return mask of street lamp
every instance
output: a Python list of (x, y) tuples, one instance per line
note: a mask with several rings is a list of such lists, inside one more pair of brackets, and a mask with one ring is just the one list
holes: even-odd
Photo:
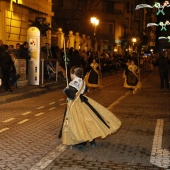
[[(97, 43), (96, 39), (95, 35), (96, 37), (96, 27), (98, 26), (99, 22), (99, 20), (95, 17), (91, 17), (91, 23), (93, 24), (94, 28), (94, 50), (97, 51), (98, 51)], [(99, 66), (100, 64), (100, 60), (99, 53), (97, 53), (99, 61)], [(100, 78), (102, 74), (101, 73), (101, 67), (100, 70)]]
[(135, 43), (137, 41), (136, 38), (132, 38), (132, 42)]
[(137, 40), (137, 39), (133, 37), (132, 39), (133, 47), (133, 53), (135, 51), (135, 47), (134, 46)]
[(99, 23), (99, 21), (96, 17), (92, 17), (91, 20), (92, 25), (93, 23), (94, 29), (94, 37), (96, 34), (96, 28)]
[(134, 51), (136, 55), (137, 53), (138, 65), (138, 67), (140, 63), (139, 56), (138, 49), (136, 50), (134, 46), (137, 41), (138, 40), (134, 37), (132, 38), (133, 46), (133, 53)]
[(136, 38), (132, 38), (133, 45), (133, 47), (136, 42), (138, 40)]
[(99, 22), (99, 20), (95, 17), (91, 17), (90, 22), (91, 20), (91, 22), (94, 27), (94, 35), (93, 40), (94, 50), (96, 51), (97, 50), (97, 46), (95, 45), (97, 45), (96, 34), (96, 27), (98, 26)]

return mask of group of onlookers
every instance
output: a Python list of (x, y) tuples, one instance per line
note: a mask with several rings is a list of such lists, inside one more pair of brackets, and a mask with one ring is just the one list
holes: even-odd
[[(111, 56), (107, 51), (102, 54), (97, 53), (99, 52), (81, 50), (77, 50), (72, 48), (64, 50), (63, 48), (61, 49), (57, 46), (50, 46), (47, 42), (44, 47), (41, 47), (41, 57), (45, 56), (44, 55), (48, 58), (56, 58), (59, 64), (58, 69), (58, 71), (61, 71), (64, 78), (66, 78), (65, 66), (67, 65), (68, 72), (67, 73), (68, 78), (70, 78), (69, 71), (73, 66), (77, 66), (82, 68), (84, 73), (84, 77), (91, 69), (91, 65), (95, 59), (97, 63), (99, 63), (101, 71), (101, 72), (105, 71), (116, 70), (120, 68), (126, 69), (126, 63), (128, 59), (133, 59), (135, 62), (140, 68), (140, 72), (147, 71), (152, 71), (155, 64), (156, 63), (157, 63), (160, 69), (161, 65), (164, 69), (165, 68), (162, 63), (160, 65), (160, 63), (164, 59), (160, 60), (156, 60), (160, 62), (154, 62), (152, 59), (137, 58), (133, 57), (127, 58), (120, 55), (118, 56)], [(15, 67), (14, 62), (15, 64), (15, 59), (25, 59), (26, 61), (26, 75), (28, 75), (28, 64), (31, 57), (29, 51), (29, 46), (28, 42), (24, 42), (23, 44), (17, 43), (16, 42), (15, 48), (13, 45), (9, 45), (3, 44), (2, 40), (0, 40), (0, 85), (2, 81), (2, 83), (6, 91), (11, 91), (13, 90), (13, 86), (16, 81), (19, 77), (20, 76), (16, 77), (17, 76)], [(166, 83), (167, 89), (168, 87), (167, 82), (168, 80), (166, 78)], [(164, 55), (161, 52), (159, 56), (160, 56)], [(165, 73), (165, 77), (167, 77), (167, 73)], [(161, 75), (161, 79), (163, 79), (163, 75)], [(163, 86), (162, 84), (161, 87)]]
[(4, 41), (0, 40), (0, 75), (1, 83), (7, 92), (8, 91), (13, 92), (13, 88), (17, 80), (19, 79), (20, 75), (19, 76), (16, 72), (15, 63), (15, 59), (26, 59), (26, 74), (28, 74), (28, 62), (30, 58), (28, 47), (28, 42), (25, 42), (21, 45), (20, 43), (16, 43), (16, 45), (15, 47), (12, 45), (3, 44), (3, 42)]

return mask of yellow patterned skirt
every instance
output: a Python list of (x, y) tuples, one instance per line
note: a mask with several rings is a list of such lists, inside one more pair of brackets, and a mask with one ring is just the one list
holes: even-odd
[(100, 115), (110, 128), (107, 127), (96, 115), (90, 108), (86, 103), (81, 101), (80, 97), (79, 97), (73, 101), (68, 102), (66, 114), (64, 121), (62, 132), (62, 143), (68, 145), (72, 145), (80, 143), (87, 141), (91, 141), (96, 138), (101, 137), (102, 139), (111, 134), (117, 131), (121, 125), (121, 121), (111, 112), (109, 110), (90, 98), (86, 97), (88, 101), (95, 109)]

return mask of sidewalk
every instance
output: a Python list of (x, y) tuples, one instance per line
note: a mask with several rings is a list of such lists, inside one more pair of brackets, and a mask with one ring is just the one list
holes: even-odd
[(31, 97), (40, 95), (44, 93), (48, 93), (50, 91), (55, 91), (55, 90), (64, 86), (66, 86), (66, 81), (58, 81), (60, 82), (56, 82), (43, 85), (45, 86), (35, 85), (26, 85), (28, 86), (15, 88), (13, 92), (5, 91), (3, 87), (1, 85), (0, 90), (0, 104), (3, 104), (11, 102), (18, 100), (21, 100), (25, 98), (29, 98)]
[[(11, 102), (18, 100), (21, 100), (25, 98), (28, 98), (40, 95), (44, 93), (48, 93), (50, 91), (54, 91), (62, 87), (66, 87), (66, 81), (60, 80), (56, 82), (46, 82), (43, 86), (39, 85), (28, 85), (24, 87), (22, 87), (14, 88), (14, 90), (13, 92), (5, 91), (3, 87), (1, 85), (0, 88), (0, 104), (3, 104)], [(104, 75), (102, 76), (106, 76), (108, 74), (112, 74), (108, 72), (107, 72), (102, 74)]]

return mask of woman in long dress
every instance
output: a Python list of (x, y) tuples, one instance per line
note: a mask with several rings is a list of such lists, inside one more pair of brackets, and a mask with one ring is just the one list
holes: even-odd
[(72, 67), (70, 71), (71, 79), (73, 80), (69, 83), (69, 87), (64, 88), (64, 93), (66, 94), (67, 98), (67, 107), (66, 109), (62, 127), (60, 137), (62, 137), (62, 143), (66, 145), (74, 145), (79, 144), (85, 142), (90, 142), (94, 140), (96, 138), (101, 137), (102, 139), (113, 133), (117, 131), (121, 125), (121, 121), (111, 112), (106, 108), (101, 105), (92, 99), (83, 94), (87, 91), (87, 87), (85, 82), (83, 79), (83, 73), (82, 68), (78, 67)]
[(94, 88), (99, 87), (101, 87), (101, 77), (100, 66), (96, 61), (96, 59), (93, 59), (93, 61), (90, 65), (91, 70), (90, 68), (90, 70), (86, 75), (84, 79), (86, 83), (87, 86), (90, 87)]
[(136, 91), (138, 87), (139, 89), (141, 85), (140, 84), (139, 75), (139, 71), (138, 67), (135, 63), (133, 59), (131, 62), (127, 67), (125, 71), (125, 76), (124, 87), (127, 88), (132, 89), (134, 94), (135, 93), (135, 89)]

